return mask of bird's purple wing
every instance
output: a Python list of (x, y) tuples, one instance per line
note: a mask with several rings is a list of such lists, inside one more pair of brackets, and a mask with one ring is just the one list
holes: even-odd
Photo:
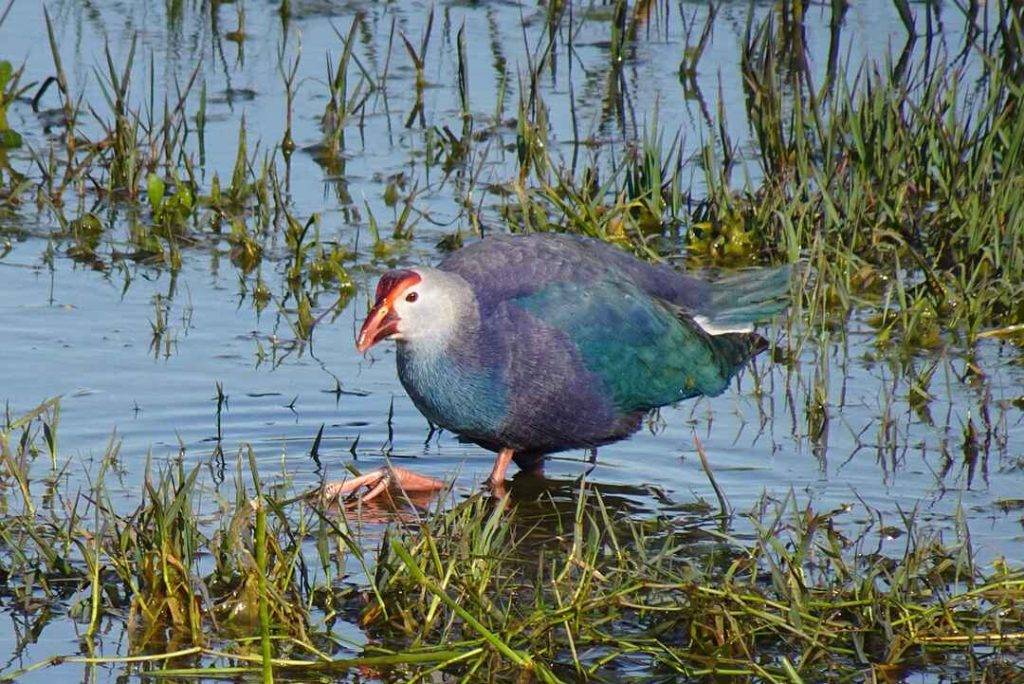
[(668, 265), (645, 262), (615, 246), (593, 238), (568, 234), (534, 233), (530, 234), (492, 236), (462, 248), (441, 262), (440, 269), (456, 273), (466, 280), (474, 290), (482, 313), (486, 315), (504, 302), (535, 294), (554, 284), (569, 283), (584, 286), (609, 281), (628, 281), (648, 295), (667, 303), (690, 316), (711, 333), (750, 330), (752, 323), (765, 321), (785, 308), (788, 301), (790, 274), (788, 267), (742, 271), (717, 280), (709, 280), (684, 273)]
[(458, 250), (440, 263), (440, 269), (456, 273), (468, 281), (476, 293), (481, 309), (488, 310), (504, 301), (535, 293), (554, 283), (567, 282), (583, 284), (611, 279), (628, 279), (650, 295), (690, 310), (697, 310), (710, 295), (710, 287), (706, 281), (682, 273), (666, 265), (647, 263), (614, 246), (596, 239), (573, 235), (545, 233), (492, 236)]

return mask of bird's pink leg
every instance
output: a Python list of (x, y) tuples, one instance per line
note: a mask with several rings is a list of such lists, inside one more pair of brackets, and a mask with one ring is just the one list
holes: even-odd
[(368, 490), (360, 498), (361, 502), (369, 502), (387, 490), (413, 493), (434, 492), (444, 488), (444, 482), (435, 478), (419, 474), (405, 468), (396, 466), (386, 466), (360, 476), (345, 480), (326, 483), (321, 489), (321, 497), (326, 500), (342, 497), (355, 492), (364, 487)]
[(498, 496), (504, 496), (504, 485), (507, 469), (514, 455), (514, 449), (506, 448), (500, 450), (497, 456), (493, 467), (489, 477), (487, 483)]

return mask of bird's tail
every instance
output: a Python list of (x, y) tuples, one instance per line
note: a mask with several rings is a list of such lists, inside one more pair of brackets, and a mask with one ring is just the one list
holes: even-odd
[(708, 336), (711, 345), (715, 351), (715, 355), (722, 367), (731, 369), (733, 373), (763, 351), (769, 348), (769, 342), (759, 334), (754, 332), (744, 333), (728, 332)]
[(730, 333), (751, 333), (755, 324), (765, 322), (786, 309), (790, 300), (790, 285), (793, 269), (790, 265), (777, 267), (744, 270), (713, 281), (707, 302), (694, 317), (695, 322), (708, 333), (714, 336)]

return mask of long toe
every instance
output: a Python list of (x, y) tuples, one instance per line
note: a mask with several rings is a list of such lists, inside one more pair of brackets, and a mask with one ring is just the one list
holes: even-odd
[(388, 477), (387, 468), (380, 468), (359, 476), (326, 483), (319, 489), (319, 498), (325, 501), (329, 501), (343, 497), (353, 493), (364, 487), (373, 490)]
[(393, 486), (398, 489), (407, 493), (415, 493), (434, 492), (439, 491), (445, 487), (445, 483), (441, 480), (436, 478), (420, 474), (406, 468), (397, 466), (389, 466)]
[(434, 493), (444, 488), (444, 481), (417, 473), (406, 468), (395, 466), (385, 466), (365, 474), (344, 480), (325, 483), (319, 491), (321, 500), (330, 501), (353, 494), (364, 488), (367, 490), (359, 497), (360, 501), (369, 502), (385, 492), (412, 494)]

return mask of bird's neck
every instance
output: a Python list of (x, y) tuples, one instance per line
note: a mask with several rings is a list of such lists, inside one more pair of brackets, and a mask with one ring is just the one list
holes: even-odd
[(505, 409), (499, 371), (483, 363), (480, 336), (471, 330), (440, 343), (421, 340), (399, 342), (397, 358), (398, 376), (416, 407), (434, 424), (466, 436), (490, 434), (501, 422)]
[(403, 381), (419, 385), (423, 391), (428, 391), (431, 385), (446, 384), (456, 381), (454, 376), (487, 366), (487, 351), (490, 346), (477, 319), (466, 318), (451, 334), (437, 334), (400, 340), (397, 345), (397, 356), (399, 375)]
[(448, 330), (439, 330), (433, 331), (429, 334), (422, 334), (415, 337), (398, 341), (397, 346), (398, 356), (408, 362), (419, 364), (432, 364), (439, 359), (463, 356), (478, 346), (477, 339), (479, 332), (479, 327), (474, 321), (466, 320)]

